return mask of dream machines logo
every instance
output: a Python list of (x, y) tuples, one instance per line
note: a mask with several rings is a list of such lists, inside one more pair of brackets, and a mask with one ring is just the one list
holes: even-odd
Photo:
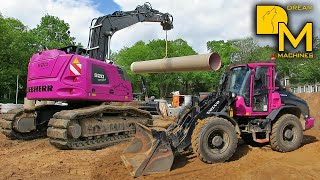
[[(293, 11), (293, 13), (305, 13), (302, 11), (309, 11), (313, 10), (313, 6), (307, 5), (289, 5), (284, 8), (277, 5), (256, 5), (256, 35), (270, 35), (277, 36), (278, 42), (278, 57), (285, 58), (313, 58), (313, 23), (311, 22), (303, 22), (299, 23), (293, 19), (289, 20), (287, 11)], [(286, 42), (292, 45), (292, 47), (296, 49), (304, 40), (305, 42), (305, 46), (302, 52), (295, 53), (289, 52), (285, 52), (285, 41)], [(297, 26), (301, 29), (294, 35), (289, 27)]]

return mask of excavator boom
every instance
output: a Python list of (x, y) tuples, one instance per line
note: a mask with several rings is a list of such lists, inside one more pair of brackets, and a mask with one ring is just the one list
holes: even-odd
[(117, 11), (112, 14), (107, 15), (96, 18), (92, 20), (90, 30), (89, 40), (88, 45), (89, 57), (95, 59), (101, 60), (103, 61), (107, 58), (109, 61), (110, 55), (110, 41), (113, 34), (118, 31), (125, 28), (140, 22), (160, 22), (164, 30), (171, 30), (173, 27), (173, 17), (168, 13), (163, 13), (157, 10), (153, 9), (149, 3), (144, 3), (146, 4), (137, 6), (135, 10), (131, 11)]

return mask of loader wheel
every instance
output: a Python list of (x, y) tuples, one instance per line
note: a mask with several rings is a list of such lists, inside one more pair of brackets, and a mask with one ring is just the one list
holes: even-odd
[(295, 116), (291, 114), (287, 114), (283, 115), (273, 124), (272, 129), (270, 143), (271, 141), (271, 148), (276, 151), (283, 152), (287, 152), (292, 151), (296, 149), (301, 145), (303, 137), (303, 129), (298, 117)]
[(229, 159), (234, 153), (236, 149), (238, 140), (234, 126), (227, 120), (222, 118), (216, 117), (211, 117), (201, 121), (195, 128), (192, 135), (192, 147), (194, 152), (203, 162), (208, 163), (212, 163), (223, 162)]

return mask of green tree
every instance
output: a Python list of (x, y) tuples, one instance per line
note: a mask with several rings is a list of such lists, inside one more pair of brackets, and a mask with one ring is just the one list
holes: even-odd
[(207, 48), (210, 52), (214, 52), (219, 54), (222, 60), (222, 65), (225, 66), (229, 66), (231, 63), (231, 59), (232, 55), (240, 51), (240, 49), (230, 42), (228, 41), (221, 40), (215, 41), (216, 40), (212, 41), (208, 41), (207, 44)]
[(46, 14), (43, 18), (42, 16), (40, 24), (38, 24), (36, 28), (31, 30), (31, 32), (36, 39), (36, 45), (38, 46), (39, 50), (46, 49), (50, 49), (59, 48), (75, 44), (74, 39), (75, 41), (75, 38), (70, 36), (70, 25), (57, 17)]
[(208, 41), (207, 44), (207, 49), (211, 52), (219, 53), (222, 63), (220, 70), (216, 72), (214, 72), (196, 73), (198, 78), (204, 77), (202, 78), (205, 82), (200, 81), (199, 83), (203, 84), (201, 85), (203, 86), (207, 86), (207, 84), (211, 84), (210, 88), (207, 87), (209, 91), (212, 91), (219, 87), (219, 80), (221, 76), (229, 65), (231, 65), (231, 59), (234, 58), (234, 54), (235, 54), (241, 50), (233, 44), (231, 42), (222, 40), (217, 40), (219, 41)]
[(233, 40), (227, 41), (237, 48), (238, 51), (237, 51), (232, 54), (232, 58), (233, 62), (242, 64), (252, 62), (252, 61), (254, 62), (257, 60), (253, 58), (252, 55), (257, 49), (259, 47), (255, 40), (251, 37), (247, 37), (247, 38)]
[(35, 51), (32, 47), (34, 40), (33, 36), (29, 33), (29, 29), (18, 20), (11, 18), (5, 18), (0, 15), (0, 69), (0, 96), (2, 100), (5, 93), (7, 98), (10, 93), (13, 100), (15, 90), (16, 78), (17, 74), (25, 78), (20, 79), (21, 87), (21, 94), (25, 94), (24, 90), (25, 82), (21, 79), (25, 79), (28, 65), (28, 61), (31, 55)]
[[(56, 17), (47, 15), (42, 18), (40, 24), (35, 28), (31, 30), (17, 19), (9, 18), (5, 18), (0, 13), (0, 81), (0, 102), (6, 102), (8, 101), (13, 102), (16, 86), (16, 75), (20, 76), (19, 82), (20, 86), (19, 97), (22, 99), (26, 94), (26, 81), (28, 65), (29, 60), (33, 54), (42, 50), (45, 48), (60, 48), (74, 43), (74, 38), (69, 36), (69, 25)], [(7, 99), (9, 94), (11, 94), (11, 99)]]
[(271, 59), (272, 54), (277, 55), (277, 51), (275, 47), (273, 47), (267, 45), (267, 46), (260, 47), (262, 46), (255, 47), (257, 48), (250, 54), (251, 58), (251, 61), (254, 62), (261, 62), (270, 61)]
[[(139, 85), (140, 77), (134, 74), (130, 70), (130, 66), (133, 62), (138, 61), (157, 59), (165, 58), (165, 40), (153, 40), (146, 44), (144, 42), (140, 41), (135, 44), (130, 48), (126, 47), (121, 50), (116, 54), (112, 55), (114, 57), (117, 64), (124, 66), (129, 76), (135, 91), (139, 91)], [(193, 86), (191, 78), (193, 77), (192, 73), (168, 73), (160, 74), (153, 73), (149, 74), (145, 74), (146, 79), (147, 79), (149, 95), (154, 95), (158, 97), (163, 97), (167, 96), (170, 92), (178, 90), (186, 92)], [(182, 56), (193, 55), (197, 53), (187, 44), (187, 42), (181, 39), (176, 39), (178, 40), (168, 41), (168, 57), (177, 57)]]

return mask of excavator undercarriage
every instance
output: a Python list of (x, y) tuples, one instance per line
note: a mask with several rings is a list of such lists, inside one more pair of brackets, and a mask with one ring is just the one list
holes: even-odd
[(0, 119), (1, 131), (4, 135), (5, 135), (10, 139), (14, 139), (29, 140), (46, 136), (46, 129), (42, 130), (32, 130), (28, 132), (24, 133), (19, 132), (15, 130), (15, 128), (14, 124), (17, 124), (17, 120), (18, 121), (25, 119), (30, 119), (34, 120), (34, 116), (35, 110), (25, 111), (22, 109), (14, 109), (5, 114), (2, 114), (2, 118)]
[[(27, 87), (27, 98), (30, 100), (60, 101), (67, 102), (67, 106), (49, 105), (43, 105), (28, 109), (15, 109), (3, 114), (0, 118), (0, 128), (1, 132), (11, 139), (17, 139), (28, 140), (48, 136), (51, 144), (61, 149), (99, 149), (122, 141), (129, 140), (135, 133), (135, 123), (140, 123), (144, 125), (148, 125), (152, 124), (152, 117), (150, 113), (140, 109), (147, 109), (153, 113), (158, 113), (157, 104), (153, 102), (147, 103), (141, 103), (137, 106), (127, 106), (124, 104), (133, 101), (133, 96), (131, 83), (126, 74), (124, 68), (116, 65), (110, 60), (110, 44), (112, 35), (120, 30), (140, 22), (156, 22), (160, 24), (163, 30), (167, 31), (173, 29), (173, 17), (168, 13), (163, 13), (151, 7), (150, 3), (146, 3), (138, 6), (133, 11), (119, 11), (93, 19), (90, 28), (88, 45), (87, 49), (74, 46), (70, 46), (62, 48), (42, 51), (33, 55), (30, 60), (28, 68)], [(113, 106), (111, 102), (116, 102), (122, 104), (121, 106)], [(103, 103), (108, 101), (108, 105)]]
[(49, 125), (48, 132), (49, 142), (56, 147), (63, 149), (98, 149), (118, 143), (127, 140), (134, 136), (135, 132), (135, 123), (141, 123), (147, 125), (152, 125), (152, 117), (150, 113), (133, 107), (125, 106), (121, 107), (106, 105), (99, 106), (86, 108), (57, 112), (49, 122), (48, 127)]
[(70, 106), (48, 105), (41, 105), (30, 109), (25, 109), (21, 108), (17, 109), (14, 109), (2, 114), (0, 118), (0, 128), (1, 132), (9, 138), (12, 139), (26, 140), (30, 140), (42, 137), (46, 137), (47, 129), (47, 125), (49, 120), (55, 113), (66, 109), (70, 109)]
[[(149, 112), (138, 109), (134, 107), (126, 106), (99, 105), (80, 108), (69, 110), (65, 110), (71, 107), (65, 106), (44, 105), (33, 110), (14, 109), (3, 115), (0, 121), (2, 127), (1, 132), (9, 138), (12, 139), (29, 140), (48, 136), (50, 143), (60, 149), (100, 149), (127, 140), (134, 136), (135, 132), (135, 123), (140, 123), (146, 125), (152, 125), (152, 117)], [(45, 118), (53, 117), (49, 121), (47, 120), (40, 124), (35, 125), (34, 121), (38, 121), (40, 117)]]

